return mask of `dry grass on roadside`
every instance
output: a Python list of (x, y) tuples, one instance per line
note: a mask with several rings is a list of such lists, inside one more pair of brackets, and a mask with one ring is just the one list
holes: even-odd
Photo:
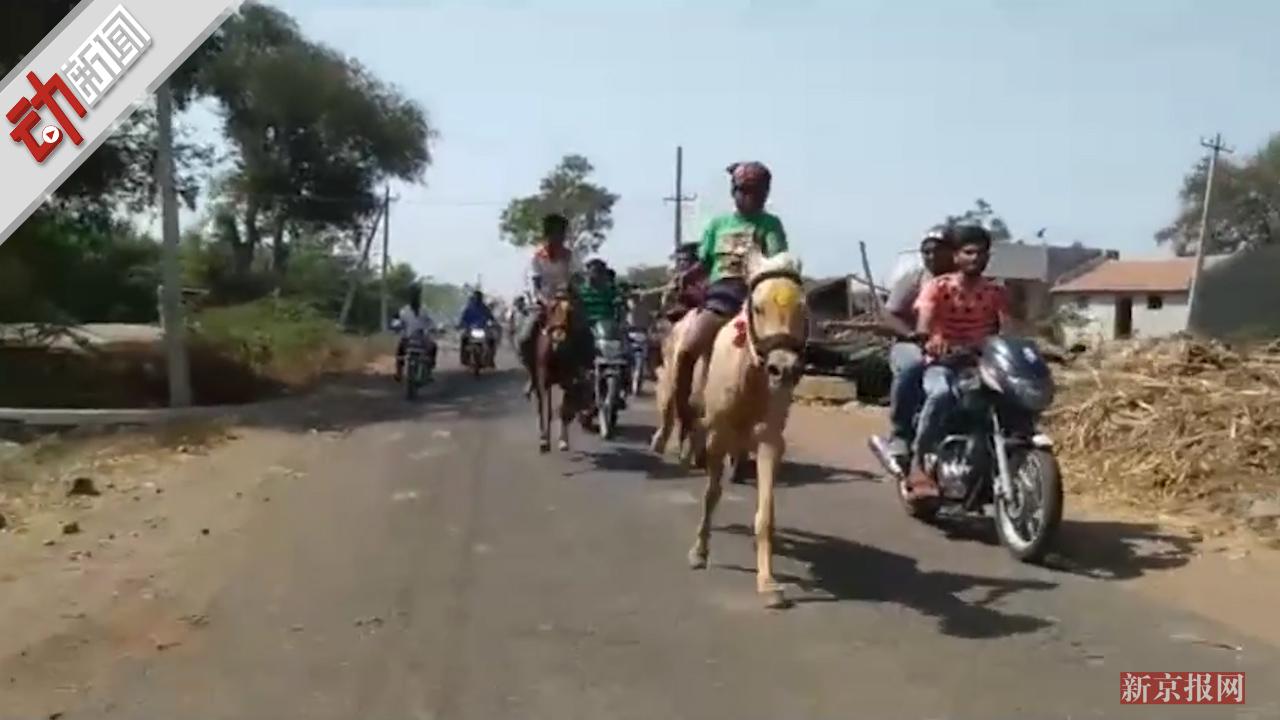
[(200, 419), (132, 429), (79, 429), (61, 433), (51, 433), (31, 440), (0, 458), (0, 512), (9, 527), (19, 527), (29, 515), (84, 501), (68, 497), (67, 491), (74, 479), (82, 477), (91, 479), (99, 492), (130, 492), (138, 489), (140, 475), (177, 456), (201, 454), (236, 437), (235, 431), (226, 421)]
[(1233, 516), (1247, 510), (1250, 498), (1269, 497), (1280, 491), (1280, 344), (1233, 350), (1219, 344), (1180, 339), (1137, 342), (1080, 358), (1073, 368), (1060, 374), (1060, 398), (1048, 417), (1071, 488), (1140, 505), (1194, 505)]

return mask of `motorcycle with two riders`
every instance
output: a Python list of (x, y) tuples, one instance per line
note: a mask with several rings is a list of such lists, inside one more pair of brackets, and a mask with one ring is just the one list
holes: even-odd
[(882, 438), (871, 438), (870, 448), (885, 470), (895, 479), (894, 488), (902, 504), (914, 518), (928, 522), (947, 517), (993, 517), (998, 539), (1015, 558), (1025, 562), (1038, 562), (1046, 555), (1061, 523), (1063, 508), (1063, 485), (1053, 442), (1039, 427), (1040, 418), (1053, 402), (1055, 387), (1051, 371), (1036, 344), (1029, 340), (993, 335), (979, 348), (948, 359), (948, 363), (960, 370), (941, 442), (922, 465), (940, 490), (937, 497), (921, 499), (911, 497), (908, 480), (909, 467), (890, 451)]
[(496, 368), (495, 350), (497, 342), (496, 334), (497, 330), (494, 321), (473, 322), (461, 324), (460, 352), (462, 365), (470, 371), (474, 377), (479, 377), (483, 370)]
[[(436, 353), (436, 343), (425, 327), (415, 327), (406, 337), (402, 338), (402, 348), (397, 360), (397, 380), (403, 384), (406, 399), (412, 401), (416, 399), (420, 388), (433, 381)], [(397, 317), (391, 321), (390, 327), (393, 332), (401, 333), (404, 329), (404, 322)]]

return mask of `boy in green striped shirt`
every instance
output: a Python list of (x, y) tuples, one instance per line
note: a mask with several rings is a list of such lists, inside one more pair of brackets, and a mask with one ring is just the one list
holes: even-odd
[(607, 264), (599, 258), (594, 258), (587, 263), (587, 277), (579, 291), (579, 299), (588, 323), (592, 326), (600, 322), (613, 322), (618, 320), (622, 301), (616, 284), (610, 276)]

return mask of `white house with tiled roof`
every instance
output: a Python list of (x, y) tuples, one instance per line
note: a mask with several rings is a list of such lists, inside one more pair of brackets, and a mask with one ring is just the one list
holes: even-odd
[[(1170, 335), (1187, 330), (1190, 290), (1195, 258), (1129, 259), (1110, 259), (1071, 279), (1058, 284), (1051, 291), (1055, 310), (1062, 316), (1074, 316), (1078, 321), (1063, 328), (1066, 343), (1073, 344), (1136, 337), (1158, 337)], [(1222, 261), (1226, 256), (1206, 257), (1206, 274)]]

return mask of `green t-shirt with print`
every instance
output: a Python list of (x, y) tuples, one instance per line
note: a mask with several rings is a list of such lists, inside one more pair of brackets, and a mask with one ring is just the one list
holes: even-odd
[(733, 277), (745, 278), (747, 272), (745, 262), (752, 244), (768, 257), (787, 251), (787, 239), (780, 219), (776, 216), (766, 212), (746, 216), (737, 212), (714, 217), (708, 224), (703, 234), (699, 249), (699, 261), (708, 269), (710, 282)]

